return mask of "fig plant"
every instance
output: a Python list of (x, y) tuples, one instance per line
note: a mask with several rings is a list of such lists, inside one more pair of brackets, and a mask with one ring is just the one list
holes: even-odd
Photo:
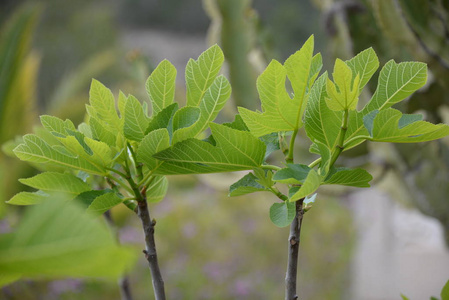
[[(148, 101), (141, 102), (131, 95), (119, 94), (117, 104), (111, 91), (96, 80), (92, 82), (86, 122), (76, 126), (69, 120), (63, 120), (50, 116), (41, 116), (42, 129), (33, 134), (25, 135), (13, 152), (21, 159), (38, 165), (47, 171), (20, 182), (39, 190), (35, 192), (20, 192), (7, 203), (19, 205), (38, 204), (52, 198), (55, 192), (67, 194), (93, 214), (101, 215), (116, 205), (123, 204), (135, 212), (140, 219), (145, 236), (145, 253), (152, 276), (155, 299), (166, 299), (164, 284), (158, 262), (154, 234), (156, 222), (150, 217), (148, 202), (157, 202), (163, 199), (168, 187), (167, 175), (226, 172), (248, 170), (252, 171), (230, 187), (230, 197), (260, 191), (272, 192), (280, 201), (271, 205), (270, 218), (274, 224), (280, 227), (290, 226), (289, 248), (285, 300), (297, 299), (296, 283), (297, 265), (301, 226), (304, 215), (315, 199), (317, 190), (321, 185), (330, 184), (360, 187), (368, 187), (372, 176), (364, 169), (352, 169), (334, 166), (341, 153), (366, 141), (410, 143), (430, 141), (449, 135), (449, 126), (442, 124), (436, 125), (423, 121), (421, 115), (406, 115), (390, 107), (401, 101), (425, 84), (427, 73), (425, 64), (416, 62), (398, 63), (390, 61), (381, 70), (376, 93), (363, 109), (357, 111), (359, 94), (380, 65), (373, 49), (367, 49), (348, 61), (336, 60), (331, 81), (326, 72), (319, 76), (322, 67), (321, 54), (314, 55), (314, 40), (312, 35), (302, 48), (286, 60), (284, 65), (274, 59), (258, 79), (257, 86), (262, 106), (262, 112), (255, 112), (241, 107), (233, 122), (221, 124), (212, 123), (231, 95), (231, 87), (226, 78), (219, 73), (224, 60), (223, 53), (217, 45), (210, 47), (196, 60), (191, 59), (186, 66), (186, 106), (181, 108), (174, 100), (176, 71), (173, 65), (166, 60), (162, 61), (147, 80)], [(309, 164), (299, 163), (295, 153), (298, 131), (303, 128), (312, 142), (311, 151), (319, 157)], [(267, 163), (271, 153), (280, 149), (285, 155), (284, 160), (276, 165)], [(287, 77), (293, 92), (286, 90)], [(110, 186), (106, 189), (95, 189), (105, 183)]]

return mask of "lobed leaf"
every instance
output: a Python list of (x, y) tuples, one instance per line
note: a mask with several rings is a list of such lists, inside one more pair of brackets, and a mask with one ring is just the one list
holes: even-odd
[(228, 81), (224, 76), (220, 75), (214, 81), (205, 94), (199, 105), (199, 117), (191, 126), (175, 131), (173, 137), (173, 144), (189, 138), (195, 138), (205, 130), (210, 122), (214, 121), (218, 114), (224, 106), (231, 94), (231, 87)]
[(360, 77), (360, 83), (358, 89), (358, 94), (360, 94), (365, 86), (379, 67), (379, 61), (377, 56), (373, 48), (368, 48), (349, 60), (344, 62), (349, 66), (352, 71), (352, 79), (354, 80), (358, 73)]
[(197, 60), (190, 59), (187, 64), (185, 72), (187, 93), (187, 106), (193, 106), (197, 107), (200, 103), (207, 91), (214, 81), (219, 72), (224, 61), (224, 56), (222, 51), (218, 45), (214, 45), (202, 53)]
[(342, 112), (337, 112), (330, 109), (328, 107), (325, 100), (326, 96), (326, 87), (327, 73), (325, 73), (316, 81), (311, 90), (305, 114), (305, 129), (308, 136), (314, 143), (319, 142), (325, 145), (329, 149), (334, 149), (336, 144), (343, 116)]
[(127, 139), (137, 141), (141, 141), (145, 135), (147, 129), (150, 122), (149, 118), (147, 117), (141, 104), (134, 96), (130, 95), (127, 100), (125, 106), (124, 125), (123, 130), (124, 134)]
[(337, 59), (334, 66), (334, 70), (332, 74), (334, 82), (329, 79), (327, 80), (326, 89), (328, 97), (326, 101), (329, 108), (334, 111), (355, 110), (357, 106), (359, 93), (360, 77), (358, 73), (353, 80), (353, 73), (350, 67), (346, 63), (339, 59)]
[(403, 100), (424, 85), (427, 79), (427, 67), (425, 63), (415, 62), (409, 62), (397, 63), (393, 60), (389, 60), (382, 69), (379, 76), (377, 88), (371, 100), (363, 109), (363, 113), (366, 114), (374, 110), (381, 110), (386, 109)]
[(152, 73), (147, 80), (146, 85), (146, 90), (151, 101), (152, 105), (153, 115), (155, 115), (161, 111), (166, 107), (172, 104), (174, 100), (175, 91), (176, 77), (177, 72), (175, 67), (167, 60), (163, 60), (156, 68)]
[(165, 162), (154, 172), (161, 175), (178, 174), (207, 173), (236, 171), (252, 169), (258, 167), (262, 164), (265, 152), (265, 144), (248, 132), (236, 130), (223, 125), (211, 123), (210, 126), (216, 145), (216, 147), (207, 142), (194, 139), (189, 139), (181, 142), (161, 152), (155, 154), (153, 157)]

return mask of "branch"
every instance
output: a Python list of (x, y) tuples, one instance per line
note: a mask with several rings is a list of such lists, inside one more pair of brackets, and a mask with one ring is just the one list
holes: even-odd
[(156, 248), (154, 236), (154, 229), (156, 222), (151, 220), (148, 208), (147, 199), (146, 201), (145, 191), (143, 191), (138, 202), (138, 210), (137, 214), (141, 221), (144, 232), (145, 238), (146, 249), (143, 251), (148, 262), (152, 278), (153, 287), (156, 300), (164, 300), (166, 299), (164, 286), (164, 282), (159, 268)]
[(296, 201), (296, 215), (290, 227), (290, 233), (288, 243), (288, 262), (286, 275), (285, 282), (286, 286), (285, 293), (285, 300), (294, 300), (298, 299), (297, 290), (297, 279), (298, 259), (300, 239), (300, 234), (303, 216), (304, 214), (303, 208), (303, 204), (304, 198)]

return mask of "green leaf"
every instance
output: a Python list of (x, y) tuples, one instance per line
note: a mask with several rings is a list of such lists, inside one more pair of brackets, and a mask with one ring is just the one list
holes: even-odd
[(101, 141), (105, 143), (110, 146), (115, 146), (117, 141), (116, 137), (117, 133), (115, 134), (104, 127), (100, 121), (93, 117), (89, 117), (89, 121), (90, 129), (92, 133), (92, 138), (96, 140)]
[(341, 168), (337, 168), (329, 177), (329, 178), (325, 180), (324, 184), (335, 184), (348, 186), (361, 187), (370, 187), (369, 182), (374, 178), (365, 170), (360, 168), (354, 169)]
[(262, 113), (251, 111), (242, 107), (238, 108), (240, 114), (247, 126), (254, 135), (258, 137), (274, 132), (291, 131), (297, 128), (297, 118), (300, 107), (290, 98), (285, 88), (286, 77), (287, 73), (286, 69), (277, 60), (272, 60), (264, 72), (259, 77), (257, 81), (257, 87), (262, 105)]
[(287, 202), (279, 203), (274, 203), (270, 208), (270, 220), (277, 226), (282, 228), (287, 226), (291, 224), (291, 223), (294, 219), (296, 215), (296, 207), (295, 203), (290, 202), (286, 201)]
[(327, 73), (325, 73), (316, 81), (311, 90), (305, 114), (305, 129), (308, 136), (313, 142), (320, 142), (330, 149), (334, 149), (336, 144), (343, 116), (342, 112), (337, 112), (328, 108), (325, 99), (327, 97), (326, 90)]
[(106, 194), (114, 192), (110, 189), (105, 189), (103, 190), (92, 190), (80, 193), (73, 201), (77, 202), (78, 203), (83, 207), (86, 209), (91, 205), (96, 198), (100, 196)]
[(27, 209), (16, 230), (1, 241), (0, 246), (0, 268), (3, 275), (20, 275), (26, 277), (55, 277), (68, 276), (72, 277), (87, 276), (96, 276), (119, 277), (133, 264), (134, 258), (133, 251), (117, 245), (114, 235), (109, 231), (102, 220), (85, 213), (76, 203), (63, 201), (47, 201), (44, 203)]
[(374, 110), (381, 110), (386, 109), (403, 100), (424, 85), (427, 79), (427, 67), (425, 63), (415, 62), (405, 62), (397, 64), (394, 60), (390, 60), (382, 69), (380, 73), (377, 89), (369, 103), (363, 108), (364, 115)]
[(173, 103), (165, 108), (161, 111), (155, 116), (153, 118), (150, 122), (146, 131), (146, 133), (148, 133), (155, 130), (163, 128), (166, 128), (171, 136), (172, 128), (172, 123), (174, 114), (177, 112), (178, 108), (178, 103)]
[(275, 151), (280, 149), (279, 138), (278, 133), (273, 133), (266, 135), (259, 138), (266, 146), (266, 152), (264, 158), (264, 160), (266, 160), (270, 154), (274, 152)]
[[(422, 142), (434, 140), (449, 135), (449, 126), (445, 124), (436, 124), (438, 125), (423, 121), (416, 121), (410, 124), (411, 118), (406, 116), (406, 121), (403, 121), (401, 125), (405, 127), (399, 127), (399, 122), (403, 116), (401, 112), (394, 109), (390, 108), (380, 111), (372, 120), (372, 138), (374, 141), (383, 142), (408, 143)], [(367, 120), (368, 123), (371, 119)]]
[(344, 62), (351, 68), (352, 72), (353, 81), (358, 73), (360, 77), (360, 81), (358, 94), (360, 94), (365, 86), (379, 67), (379, 61), (375, 52), (373, 48), (369, 48), (361, 52), (351, 59)]
[(85, 172), (102, 176), (108, 172), (103, 168), (95, 164), (80, 157), (69, 156), (58, 151), (36, 135), (29, 134), (23, 137), (23, 144), (21, 144), (14, 149), (14, 152), (19, 159), (36, 163), (47, 163), (59, 166), (85, 171)]
[[(295, 103), (297, 115), (295, 125), (298, 128), (303, 127), (302, 118), (307, 102), (306, 92), (313, 83), (321, 68), (322, 64), (320, 55), (317, 55), (313, 61), (314, 42), (313, 34), (304, 44), (301, 49), (287, 59), (284, 64), (287, 74), (294, 92), (293, 102)], [(312, 66), (312, 59), (314, 64)]]
[(334, 82), (329, 79), (327, 80), (326, 89), (328, 97), (326, 101), (329, 108), (334, 111), (353, 110), (357, 109), (358, 97), (359, 93), (360, 77), (358, 73), (353, 80), (353, 73), (350, 67), (346, 63), (339, 59), (337, 59), (334, 66), (334, 70), (332, 74)]
[(93, 214), (94, 215), (100, 215), (104, 213), (113, 207), (123, 202), (123, 201), (120, 197), (119, 198), (115, 192), (113, 192), (109, 193), (103, 194), (95, 198), (89, 206), (88, 205), (87, 211)]
[(162, 128), (152, 131), (143, 138), (137, 151), (138, 161), (143, 163), (151, 170), (158, 168), (161, 163), (157, 159), (152, 156), (161, 151), (170, 147), (170, 140), (168, 131), (164, 128)]
[(71, 174), (67, 173), (48, 172), (44, 172), (37, 175), (33, 177), (25, 179), (18, 179), (21, 183), (26, 185), (46, 192), (55, 193), (66, 193), (74, 196), (86, 191), (90, 190), (90, 186), (79, 178)]
[(224, 106), (231, 94), (231, 87), (225, 76), (219, 75), (214, 81), (207, 91), (200, 103), (199, 108), (200, 113), (199, 117), (193, 125), (176, 131), (175, 130), (173, 137), (173, 143), (179, 142), (188, 138), (195, 138), (205, 130), (210, 122), (214, 121), (218, 114)]
[(210, 125), (213, 137), (216, 142), (216, 147), (207, 142), (194, 139), (189, 139), (176, 144), (170, 148), (156, 154), (155, 157), (166, 162), (160, 166), (155, 173), (161, 175), (224, 172), (245, 170), (257, 168), (262, 164), (265, 152), (265, 146), (263, 142), (256, 138), (248, 132), (236, 130), (223, 125), (211, 123)]
[(30, 205), (39, 204), (45, 202), (45, 201), (50, 199), (49, 195), (40, 191), (36, 192), (21, 192), (12, 197), (9, 201), (6, 201), (6, 203), (14, 205)]
[(98, 81), (93, 78), (91, 85), (89, 93), (89, 101), (91, 105), (91, 113), (89, 113), (91, 116), (96, 117), (103, 121), (106, 127), (114, 132), (118, 132), (121, 131), (121, 123), (116, 110), (115, 105), (115, 100), (113, 95), (111, 91)]
[(46, 129), (51, 133), (56, 136), (65, 137), (68, 133), (67, 129), (73, 131), (77, 130), (76, 129), (74, 125), (70, 120), (66, 120), (64, 121), (56, 117), (47, 115), (44, 115), (40, 116), (41, 123), (45, 129)]
[(143, 137), (144, 137), (150, 121), (146, 115), (141, 104), (134, 96), (130, 95), (127, 100), (125, 106), (124, 128), (123, 126), (125, 138), (136, 141), (141, 141)]
[(289, 196), (289, 201), (291, 202), (296, 201), (309, 195), (315, 192), (321, 184), (322, 182), (322, 177), (313, 169), (311, 169), (299, 190), (290, 197)]
[(189, 106), (181, 108), (177, 111), (176, 112), (173, 117), (173, 130), (175, 133), (174, 137), (175, 135), (176, 137), (176, 132), (180, 129), (192, 126), (198, 119), (200, 115), (200, 109), (196, 107), (187, 107)]
[(449, 300), (449, 279), (444, 286), (441, 291), (441, 300)]
[(214, 45), (202, 53), (197, 60), (190, 59), (187, 64), (185, 73), (187, 93), (187, 106), (191, 106), (198, 107), (205, 94), (214, 81), (218, 74), (224, 61), (224, 56), (222, 51), (218, 45)]
[(404, 300), (409, 300), (409, 298), (402, 294), (401, 293), (401, 298)]
[(154, 116), (166, 107), (172, 104), (174, 100), (175, 90), (176, 76), (177, 72), (175, 67), (167, 60), (163, 60), (156, 68), (152, 73), (147, 80), (146, 85), (146, 90), (150, 99), (152, 104), (153, 114)]
[(268, 191), (268, 189), (266, 188), (258, 182), (258, 178), (253, 174), (249, 173), (243, 177), (239, 180), (230, 186), (229, 193), (229, 197), (239, 196), (255, 192), (262, 191)]
[[(367, 130), (364, 125), (363, 119), (364, 115), (363, 112), (359, 112), (354, 110), (355, 111), (349, 111), (349, 117), (348, 128), (345, 137), (345, 145), (344, 143), (345, 150), (352, 148), (365, 141), (365, 138), (357, 139), (357, 137), (365, 137), (369, 135)], [(346, 143), (352, 138), (352, 142)]]
[(149, 186), (148, 186), (146, 194), (148, 202), (151, 203), (157, 203), (161, 201), (165, 196), (167, 192), (168, 188), (168, 181), (166, 177), (164, 176), (155, 176), (153, 180)]
[(242, 118), (239, 114), (236, 114), (234, 117), (234, 121), (229, 123), (223, 123), (222, 125), (238, 130), (243, 131), (249, 131), (249, 130)]
[(307, 165), (299, 164), (289, 164), (288, 163), (287, 168), (284, 168), (276, 172), (273, 177), (273, 180), (277, 182), (288, 184), (303, 184), (307, 177), (307, 176), (311, 169)]

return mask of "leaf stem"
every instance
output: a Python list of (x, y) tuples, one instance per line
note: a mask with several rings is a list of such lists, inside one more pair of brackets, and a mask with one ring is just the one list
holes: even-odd
[(337, 145), (335, 146), (334, 151), (331, 158), (329, 168), (331, 168), (334, 164), (344, 148), (344, 141), (348, 126), (349, 113), (348, 109), (344, 110), (344, 111), (342, 123), (339, 134), (338, 139)]
[(278, 171), (282, 169), (282, 168), (279, 167), (274, 165), (261, 165), (260, 168), (263, 169), (273, 170)]
[(319, 164), (322, 160), (322, 157), (320, 157), (308, 165), (309, 168), (312, 168)]
[(355, 141), (361, 139), (368, 140), (372, 140), (374, 139), (370, 136), (356, 136), (350, 139), (345, 142), (343, 147), (345, 148), (351, 143)]
[(300, 235), (302, 222), (304, 214), (303, 205), (304, 197), (296, 202), (296, 214), (294, 219), (290, 227), (290, 233), (288, 241), (288, 262), (286, 275), (285, 282), (286, 286), (285, 293), (285, 300), (298, 300), (297, 289), (297, 280), (298, 260), (300, 239)]
[(286, 201), (288, 201), (288, 197), (280, 192), (276, 187), (271, 187), (268, 189), (280, 199), (285, 202)]
[(292, 164), (294, 161), (294, 145), (295, 141), (298, 131), (297, 127), (293, 132), (292, 136), (291, 136), (288, 153), (286, 158), (286, 162)]
[(110, 174), (107, 174), (106, 177), (111, 180), (119, 184), (120, 186), (121, 187), (127, 191), (128, 193), (133, 194), (133, 190), (124, 182), (118, 178), (115, 177)]

